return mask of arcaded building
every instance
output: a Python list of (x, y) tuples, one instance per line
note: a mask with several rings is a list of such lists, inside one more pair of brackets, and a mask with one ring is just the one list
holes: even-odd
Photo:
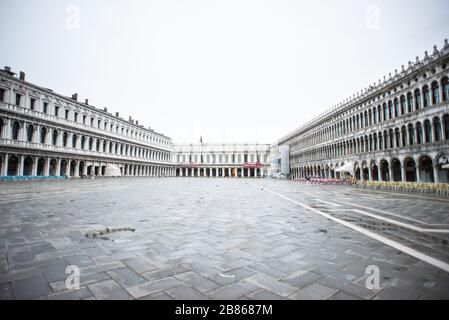
[(242, 177), (251, 178), (267, 177), (270, 164), (269, 159), (270, 146), (266, 144), (224, 144), (196, 143), (198, 144), (174, 144), (174, 158), (176, 165), (176, 176), (185, 177)]
[(117, 112), (114, 116), (106, 108), (99, 109), (89, 105), (87, 100), (83, 103), (78, 101), (76, 93), (71, 97), (67, 97), (25, 81), (25, 74), (21, 72), (18, 78), (7, 66), (0, 73), (0, 176), (68, 176), (72, 177), (89, 176), (174, 176), (174, 168), (171, 157), (173, 145), (170, 138), (143, 126), (131, 118), (124, 120)]
[(409, 63), (378, 82), (309, 122), (281, 139), (278, 143), (282, 145), (288, 145), (290, 149), (290, 168), (292, 178), (302, 178), (316, 176), (327, 178), (337, 178), (341, 176), (335, 170), (344, 166), (350, 174), (361, 180), (379, 181), (426, 182), (449, 182), (449, 104), (449, 45), (447, 39), (441, 51), (435, 46), (431, 53), (425, 52), (424, 58)]

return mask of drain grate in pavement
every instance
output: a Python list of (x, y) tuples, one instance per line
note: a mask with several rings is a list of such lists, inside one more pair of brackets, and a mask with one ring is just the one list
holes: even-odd
[(135, 232), (136, 230), (137, 229), (126, 227), (128, 228), (107, 228), (104, 230), (99, 231), (89, 232), (85, 234), (85, 237), (89, 239), (100, 238), (105, 240), (109, 240), (109, 238), (103, 236), (110, 234), (120, 232), (127, 232), (127, 231), (131, 232)]

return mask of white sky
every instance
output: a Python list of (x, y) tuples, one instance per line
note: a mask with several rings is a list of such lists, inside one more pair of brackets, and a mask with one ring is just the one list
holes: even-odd
[(427, 50), (431, 52), (434, 44), (441, 48), (445, 38), (449, 36), (449, 1), (363, 0), (291, 1), (285, 0), (177, 0), (150, 1), (100, 0), (72, 1), (60, 0), (0, 0), (0, 66), (9, 65), (16, 72), (25, 71), (29, 81), (68, 96), (77, 91), (81, 100), (89, 97), (89, 103), (99, 108), (107, 107), (112, 113), (118, 111), (126, 120), (129, 114), (141, 123), (173, 138), (175, 142), (197, 142), (202, 134), (204, 142), (250, 142), (271, 143), (311, 118), (376, 81)]

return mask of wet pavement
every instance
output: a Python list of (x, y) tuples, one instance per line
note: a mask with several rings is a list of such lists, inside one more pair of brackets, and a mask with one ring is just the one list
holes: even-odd
[[(449, 299), (449, 199), (407, 194), (368, 191), (344, 187), (305, 185), (289, 181), (274, 180), (178, 178), (157, 179), (151, 178), (137, 178), (5, 184), (0, 184), (0, 299), (319, 299)], [(69, 289), (66, 283), (68, 266), (77, 266), (80, 271), (80, 289)], [(379, 269), (379, 288), (366, 288), (370, 276), (366, 271), (370, 265)]]

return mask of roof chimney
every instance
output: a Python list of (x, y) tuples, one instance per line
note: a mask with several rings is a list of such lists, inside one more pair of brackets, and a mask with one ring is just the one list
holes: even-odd
[(5, 66), (4, 69), (5, 71), (10, 72), (11, 70), (12, 69), (8, 66)]
[(118, 111), (117, 113), (116, 111), (116, 117), (119, 117), (120, 116)]
[(77, 101), (78, 97), (78, 95), (79, 94), (76, 93), (72, 94), (72, 99), (76, 101)]
[(132, 122), (132, 118), (133, 117), (129, 116), (129, 122)]
[(87, 99), (85, 99), (85, 104), (88, 105), (89, 104), (89, 100)]
[(108, 112), (108, 110), (105, 106), (103, 110), (106, 112)]
[(139, 123), (137, 119), (136, 121), (136, 125), (140, 124)]
[(20, 80), (25, 81), (25, 73), (22, 71), (20, 71), (19, 78)]

